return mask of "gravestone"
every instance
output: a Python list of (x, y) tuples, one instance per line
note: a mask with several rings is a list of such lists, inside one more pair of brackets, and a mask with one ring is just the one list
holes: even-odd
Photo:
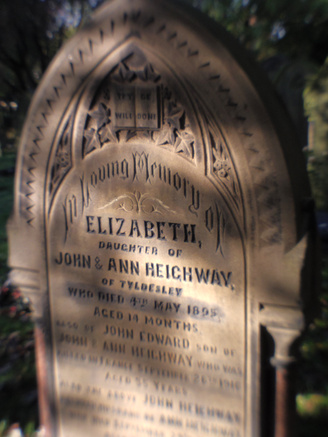
[[(72, 437), (91, 436), (211, 436), (254, 437), (287, 434), (287, 405), (279, 403), (287, 399), (286, 370), (292, 359), (290, 349), (305, 324), (301, 306), (307, 305), (312, 275), (308, 261), (309, 243), (310, 195), (301, 153), (285, 114), (266, 80), (230, 36), (223, 29), (186, 7), (160, 0), (115, 0), (103, 6), (86, 28), (73, 37), (56, 57), (37, 90), (26, 120), (18, 156), (14, 212), (9, 224), (11, 278), (33, 302), (36, 325), (37, 357), (41, 417), (49, 436)], [(271, 390), (269, 360), (276, 371), (276, 389)], [(269, 345), (274, 341), (274, 352), (271, 357)]]

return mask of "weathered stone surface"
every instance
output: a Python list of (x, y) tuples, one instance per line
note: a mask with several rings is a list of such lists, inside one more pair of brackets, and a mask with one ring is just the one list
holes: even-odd
[(299, 149), (284, 114), (265, 80), (227, 34), (188, 10), (164, 1), (116, 0), (101, 8), (87, 28), (74, 37), (57, 56), (39, 87), (28, 114), (19, 153), (14, 214), (9, 224), (11, 276), (34, 302), (41, 353), (43, 413), (50, 436), (208, 436), (260, 437), (260, 327), (265, 326), (277, 344), (272, 364), (282, 366), (289, 364), (289, 348), (304, 326), (300, 300), (303, 292), (301, 274), (307, 251), (308, 214), (301, 207), (310, 195)]

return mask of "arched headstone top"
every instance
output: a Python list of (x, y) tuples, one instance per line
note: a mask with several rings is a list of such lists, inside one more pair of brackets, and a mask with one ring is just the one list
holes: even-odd
[[(16, 206), (32, 228), (35, 217), (35, 198), (45, 180), (45, 174), (35, 177), (40, 162), (43, 169), (47, 160), (54, 181), (46, 181), (53, 187), (70, 168), (71, 151), (62, 143), (73, 139), (68, 139), (76, 111), (82, 109), (79, 100), (91, 77), (98, 82), (107, 76), (125, 84), (131, 82), (131, 90), (136, 83), (148, 85), (157, 81), (173, 98), (171, 102), (166, 98), (167, 107), (157, 117), (168, 133), (155, 136), (151, 133), (153, 143), (162, 146), (171, 142), (171, 147), (179, 157), (193, 154), (193, 159), (200, 165), (206, 166), (206, 174), (218, 180), (242, 210), (250, 206), (257, 223), (256, 231), (252, 237), (256, 245), (284, 242), (288, 250), (299, 236), (290, 218), (295, 216), (295, 201), (284, 158), (295, 148), (295, 141), (288, 131), (287, 123), (281, 117), (279, 126), (274, 125), (270, 117), (274, 111), (281, 111), (270, 90), (264, 89), (271, 100), (271, 107), (265, 108), (262, 101), (264, 79), (258, 71), (253, 76), (251, 81), (241, 66), (249, 62), (245, 55), (235, 47), (234, 41), (218, 27), (221, 40), (217, 40), (211, 31), (198, 22), (198, 17), (190, 17), (185, 12), (185, 5), (178, 9), (165, 2), (135, 1), (111, 2), (103, 6), (86, 29), (75, 36), (58, 55), (43, 80), (32, 106), (29, 118), (33, 120), (23, 134), (25, 146), (21, 164), (27, 168), (18, 188), (25, 194), (16, 199)], [(206, 115), (191, 124), (198, 127), (191, 151), (188, 146), (183, 150), (189, 139), (188, 129), (175, 128), (179, 135), (169, 133), (173, 130), (170, 109), (173, 105), (184, 110), (184, 102), (178, 102), (173, 93), (179, 92), (191, 111), (196, 113), (200, 107), (206, 109)], [(99, 139), (98, 148), (111, 144), (113, 139), (105, 138), (107, 126), (114, 126), (110, 116), (106, 125), (96, 129), (84, 127), (88, 143)], [(242, 171), (248, 171), (249, 184), (253, 189), (251, 195), (254, 205), (248, 205), (250, 194), (245, 186), (240, 188), (236, 170), (239, 166)], [(142, 123), (130, 127), (126, 121), (126, 127), (117, 125), (117, 141), (121, 142), (125, 132), (142, 129)], [(64, 137), (60, 137), (60, 119), (67, 116), (68, 107), (74, 115), (66, 121)], [(104, 103), (99, 103), (99, 109), (115, 113), (113, 98), (105, 108)], [(255, 224), (245, 223), (249, 236)], [(254, 82), (258, 85), (261, 95), (257, 91)], [(136, 141), (135, 135), (127, 140)], [(247, 67), (253, 74), (256, 69)], [(299, 196), (308, 197), (308, 192)]]
[[(234, 40), (222, 29), (183, 5), (161, 0), (114, 0), (103, 5), (84, 29), (76, 34), (58, 53), (41, 82), (28, 113), (18, 154), (14, 214), (9, 224), (11, 277), (34, 302), (36, 319), (45, 329), (50, 367), (47, 383), (49, 402), (55, 405), (49, 429), (55, 436), (81, 436), (79, 418), (84, 421), (86, 434), (109, 435), (120, 415), (113, 407), (108, 384), (130, 379), (131, 387), (120, 388), (120, 402), (131, 401), (131, 419), (121, 423), (142, 436), (159, 429), (159, 435), (168, 436), (169, 422), (162, 409), (170, 410), (177, 420), (173, 424), (191, 432), (190, 436), (205, 431), (207, 418), (212, 424), (213, 434), (220, 432), (237, 437), (257, 437), (261, 434), (259, 416), (260, 392), (259, 383), (260, 325), (287, 333), (283, 340), (277, 337), (276, 362), (288, 361), (284, 354), (301, 328), (301, 273), (306, 251), (306, 212), (301, 210), (309, 191), (301, 154), (286, 116), (265, 78)], [(149, 362), (164, 388), (177, 373), (174, 399), (156, 397), (149, 372)], [(89, 403), (82, 402), (92, 384), (106, 408), (106, 414), (96, 421)], [(93, 372), (92, 366), (113, 362), (117, 353), (125, 363), (110, 376), (108, 372)], [(142, 413), (156, 404), (150, 425)], [(142, 392), (136, 394), (140, 373), (144, 375)], [(192, 428), (189, 415), (199, 416)], [(219, 364), (208, 361), (208, 350)], [(81, 387), (81, 393), (73, 393), (73, 387)], [(71, 376), (74, 362), (78, 370)]]

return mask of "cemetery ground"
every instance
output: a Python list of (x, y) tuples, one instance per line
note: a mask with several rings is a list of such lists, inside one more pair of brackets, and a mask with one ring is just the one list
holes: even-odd
[[(33, 436), (38, 425), (36, 378), (35, 373), (33, 328), (30, 309), (27, 301), (8, 281), (6, 224), (12, 208), (14, 171), (16, 155), (13, 151), (4, 151), (0, 159), (0, 282), (1, 286), (0, 295), (0, 437), (8, 435), (8, 429), (18, 423), (25, 436)], [(318, 315), (309, 327), (299, 343), (297, 360), (293, 374), (296, 382), (297, 431), (295, 437), (323, 437), (328, 435), (328, 241), (323, 241), (322, 269), (322, 291), (320, 297), (320, 311)]]

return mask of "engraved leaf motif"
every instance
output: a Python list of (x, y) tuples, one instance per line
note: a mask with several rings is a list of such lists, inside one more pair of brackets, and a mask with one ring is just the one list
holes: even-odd
[(135, 130), (128, 130), (126, 134), (126, 142), (127, 142), (132, 138), (136, 136), (137, 134)]
[(142, 212), (148, 214), (152, 214), (154, 213), (161, 214), (164, 212), (170, 212), (174, 214), (176, 212), (172, 210), (165, 204), (161, 200), (151, 197), (147, 194), (142, 194), (138, 191), (132, 193), (127, 193), (123, 195), (119, 196), (98, 209), (104, 209), (112, 206), (116, 209), (121, 209), (127, 212), (131, 212), (135, 210), (138, 213)]
[(58, 146), (51, 172), (51, 179), (49, 187), (50, 189), (50, 193), (52, 193), (55, 187), (65, 175), (71, 166), (71, 137), (72, 119), (70, 116), (67, 122), (63, 132), (58, 144)]
[(210, 136), (212, 145), (213, 163), (213, 169), (214, 173), (227, 190), (231, 200), (237, 209), (241, 208), (240, 207), (240, 192), (234, 175), (233, 164), (226, 150), (224, 140), (220, 139), (219, 135), (216, 134), (217, 138), (215, 139), (214, 133), (210, 132)]
[(143, 81), (151, 81), (156, 82), (160, 79), (160, 75), (155, 72), (151, 64), (147, 64), (144, 69), (143, 71), (139, 71), (137, 74), (139, 78)]
[(168, 109), (168, 115), (166, 120), (169, 125), (173, 128), (178, 129), (180, 129), (180, 120), (184, 114), (184, 110), (181, 108), (180, 108), (173, 104), (169, 104)]
[(176, 136), (175, 135), (175, 128), (169, 125), (164, 125), (157, 139), (157, 144), (159, 145), (163, 145), (167, 144), (172, 145), (175, 143)]
[(142, 134), (142, 138), (146, 140), (153, 140), (153, 131), (149, 130), (145, 130), (147, 131), (143, 131)]
[(175, 147), (176, 153), (182, 153), (186, 155), (187, 157), (191, 157), (191, 153), (190, 144), (179, 137), (177, 139)]
[(194, 138), (192, 134), (190, 132), (186, 131), (180, 131), (179, 133), (178, 131), (178, 136), (175, 147), (177, 153), (184, 153), (189, 157), (193, 157), (193, 148)]
[(174, 152), (182, 154), (189, 158), (194, 158), (194, 142), (195, 140), (189, 125), (185, 125), (186, 121), (186, 117), (185, 110), (179, 106), (175, 103), (170, 102), (168, 106), (167, 113), (168, 115), (166, 119), (165, 124), (162, 129), (157, 139), (157, 145), (170, 145), (174, 147)]
[(142, 197), (140, 192), (138, 191), (137, 190), (134, 194), (135, 198), (136, 198), (137, 202), (139, 202), (141, 198)]
[(70, 162), (70, 156), (69, 152), (65, 150), (58, 151), (55, 162), (61, 169), (65, 169), (69, 166)]
[(113, 76), (113, 79), (119, 82), (123, 82), (126, 81), (130, 82), (136, 77), (135, 72), (131, 71), (124, 63), (121, 63), (120, 66), (118, 73)]
[(98, 149), (101, 148), (101, 145), (98, 133), (97, 132), (94, 128), (92, 128), (87, 131), (86, 130), (85, 136), (84, 134), (86, 140), (85, 149), (85, 154), (87, 154), (94, 150), (94, 149)]
[(113, 142), (117, 143), (118, 141), (117, 134), (116, 136), (116, 131), (111, 121), (110, 123), (106, 124), (100, 131), (99, 129), (100, 138), (102, 142), (102, 143), (107, 142)]
[(101, 210), (111, 206), (115, 207), (115, 209), (121, 209), (127, 212), (129, 212), (133, 211), (134, 207), (134, 203), (135, 203), (133, 195), (127, 194), (125, 194), (120, 196), (107, 203), (103, 206), (98, 209), (102, 209)]
[(70, 152), (69, 154), (70, 138), (69, 124), (68, 122), (66, 126), (61, 140), (60, 145), (57, 152), (55, 161), (57, 166), (61, 168), (65, 168), (69, 166), (70, 162)]
[(180, 126), (179, 125), (179, 119), (173, 118), (174, 117), (170, 117), (166, 119), (166, 122), (169, 127), (172, 128), (173, 132), (175, 130), (178, 130)]
[(102, 103), (99, 103), (98, 107), (99, 108), (91, 112), (90, 116), (97, 121), (97, 128), (98, 130), (109, 121), (110, 110)]
[(218, 148), (213, 148), (214, 165), (214, 170), (220, 177), (225, 178), (229, 178), (230, 176), (230, 171), (231, 169), (229, 161), (226, 157), (223, 150), (222, 144), (221, 143), (216, 147)]
[(170, 212), (174, 214), (175, 214), (175, 212), (160, 200), (155, 198), (149, 197), (150, 198), (145, 198), (142, 203), (142, 211), (149, 214), (154, 213), (162, 214), (164, 212)]
[(166, 86), (163, 91), (163, 98), (166, 100), (170, 101), (170, 100), (172, 96), (172, 92), (173, 91), (169, 90)]

